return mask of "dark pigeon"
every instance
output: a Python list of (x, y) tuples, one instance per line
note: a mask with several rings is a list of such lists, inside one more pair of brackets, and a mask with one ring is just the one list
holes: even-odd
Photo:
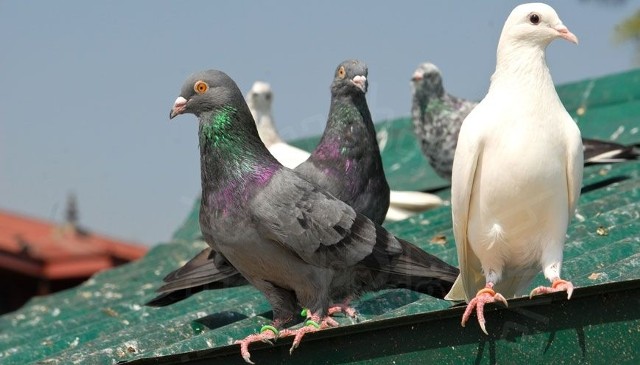
[(260, 140), (254, 121), (240, 91), (234, 81), (221, 71), (210, 70), (197, 73), (188, 78), (173, 106), (170, 117), (185, 113), (195, 114), (199, 120), (202, 190), (200, 224), (205, 240), (215, 251), (220, 253), (253, 285), (265, 295), (273, 310), (275, 331), (268, 330), (241, 341), (243, 356), (249, 362), (248, 344), (257, 341), (274, 339), (277, 331), (296, 316), (300, 307), (307, 309), (309, 323), (298, 330), (283, 330), (280, 335), (295, 335), (294, 348), (305, 333), (336, 324), (328, 316), (330, 302), (374, 290), (403, 287), (441, 298), (446, 294), (458, 274), (458, 269), (421, 250), (410, 243), (397, 238), (363, 215), (355, 212), (350, 206), (278, 163)]
[[(419, 141), (423, 153), (436, 173), (443, 178), (450, 181), (454, 155), (457, 144), (458, 135), (463, 121), (471, 111), (479, 103), (456, 97), (446, 92), (443, 85), (442, 75), (437, 67), (431, 63), (423, 63), (417, 68), (412, 77), (412, 118), (414, 126), (414, 131)], [(601, 163), (611, 163), (637, 159), (640, 152), (636, 146), (626, 146), (611, 142), (594, 139), (583, 138), (584, 158), (585, 165)]]
[[(326, 127), (319, 144), (307, 160), (293, 169), (306, 179), (346, 203), (378, 224), (382, 224), (388, 209), (390, 191), (385, 176), (374, 127), (365, 96), (368, 85), (368, 68), (362, 61), (348, 60), (337, 66), (331, 88), (331, 104)], [(220, 254), (206, 248), (200, 254), (182, 267), (168, 275), (164, 280), (167, 284), (158, 289), (161, 294), (146, 304), (152, 306), (165, 306), (184, 299), (205, 289), (213, 289), (246, 284), (246, 282)]]
[(368, 69), (364, 63), (356, 60), (346, 60), (337, 67), (331, 87), (331, 103), (326, 128), (318, 145), (307, 160), (294, 169), (306, 179), (322, 188), (348, 204), (358, 212), (363, 214), (376, 223), (382, 224), (389, 207), (389, 188), (384, 172), (375, 130), (365, 96), (368, 86)]

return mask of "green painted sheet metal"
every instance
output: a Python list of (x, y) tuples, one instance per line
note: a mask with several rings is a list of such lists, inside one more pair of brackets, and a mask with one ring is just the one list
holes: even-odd
[[(489, 337), (476, 327), (462, 328), (459, 323), (463, 307), (364, 323), (359, 326), (340, 327), (305, 337), (304, 350), (288, 355), (291, 339), (280, 339), (275, 346), (256, 344), (252, 352), (252, 360), (257, 363), (272, 364), (298, 363), (303, 364), (419, 364), (423, 363), (452, 364), (575, 363), (593, 364), (610, 363), (636, 363), (640, 353), (640, 309), (638, 301), (640, 294), (640, 279), (577, 289), (572, 300), (567, 301), (564, 293), (531, 299), (523, 298), (512, 300), (508, 308), (492, 308), (487, 314)], [(131, 365), (170, 364), (187, 361), (192, 364), (243, 364), (243, 360), (238, 356), (236, 346), (227, 346), (209, 350), (136, 361)], [(611, 335), (612, 332), (626, 334), (627, 340)]]
[[(459, 327), (460, 308), (450, 308), (450, 303), (404, 290), (389, 290), (365, 295), (353, 303), (359, 312), (359, 323), (339, 317), (341, 327), (308, 336), (291, 359), (286, 351), (288, 340), (284, 339), (273, 348), (256, 345), (255, 360), (293, 361), (306, 359), (312, 363), (399, 363), (428, 359), (445, 363), (469, 362), (484, 363), (544, 363), (556, 356), (564, 363), (595, 363), (604, 354), (621, 362), (638, 360), (638, 283), (640, 270), (640, 161), (620, 164), (587, 167), (577, 217), (570, 226), (565, 252), (564, 274), (581, 288), (570, 302), (557, 295), (512, 301), (508, 310), (493, 310), (488, 314), (490, 337), (481, 337), (473, 320), (465, 330)], [(200, 240), (197, 200), (193, 210), (170, 242), (156, 246), (140, 261), (98, 274), (78, 288), (33, 300), (20, 310), (0, 317), (0, 364), (108, 364), (138, 360), (149, 363), (183, 359), (189, 361), (232, 354), (230, 361), (240, 362), (234, 340), (255, 332), (262, 325), (269, 322), (270, 308), (259, 292), (249, 286), (199, 293), (184, 301), (165, 308), (148, 308), (142, 304), (152, 297), (163, 276), (188, 260), (206, 245)], [(636, 105), (640, 70), (558, 87), (558, 91), (576, 118), (585, 136), (613, 139), (627, 143), (640, 142), (638, 131), (640, 112)], [(388, 134), (382, 157), (393, 186), (398, 189), (437, 188), (444, 185), (427, 165), (417, 147), (408, 118), (378, 124), (380, 132)], [(450, 208), (445, 206), (399, 222), (385, 224), (389, 230), (453, 264), (457, 262), (451, 227)], [(526, 335), (502, 336), (511, 326), (516, 333), (526, 327)], [(298, 142), (302, 147), (312, 145), (312, 140)], [(534, 284), (545, 283), (540, 274)], [(438, 193), (448, 199), (449, 190)], [(585, 111), (576, 112), (584, 104)], [(173, 358), (162, 357), (179, 354)]]

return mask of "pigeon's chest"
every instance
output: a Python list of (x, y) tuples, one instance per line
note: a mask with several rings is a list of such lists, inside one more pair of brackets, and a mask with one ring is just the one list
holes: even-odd
[(500, 124), (491, 130), (489, 135), (484, 144), (480, 158), (482, 175), (487, 182), (492, 181), (498, 182), (502, 181), (512, 187), (512, 191), (518, 191), (518, 187), (527, 187), (531, 189), (545, 189), (565, 181), (566, 171), (567, 145), (562, 130), (552, 123), (541, 119), (545, 117), (526, 119), (522, 119)]
[(215, 238), (221, 238), (216, 236), (221, 235), (225, 238), (230, 238), (241, 233), (235, 228), (246, 226), (249, 222), (249, 216), (244, 208), (249, 200), (253, 196), (250, 190), (239, 184), (233, 184), (224, 188), (213, 191), (204, 190), (201, 203), (200, 216), (200, 225), (203, 232), (207, 231), (208, 234)]
[(514, 242), (523, 237), (534, 237), (543, 232), (554, 235), (559, 231), (555, 228), (559, 222), (565, 222), (567, 218), (567, 150), (566, 141), (560, 129), (532, 120), (523, 120), (516, 122), (504, 123), (493, 129), (484, 142), (478, 161), (472, 192), (471, 213), (472, 226), (477, 228), (476, 232), (490, 232), (495, 223), (501, 226), (504, 238), (514, 238)]

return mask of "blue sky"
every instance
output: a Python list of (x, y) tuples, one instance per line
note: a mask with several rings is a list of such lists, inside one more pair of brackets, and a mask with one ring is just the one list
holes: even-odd
[[(185, 78), (192, 72), (213, 67), (227, 72), (245, 92), (256, 79), (270, 82), (275, 93), (274, 116), (283, 137), (292, 138), (321, 133), (328, 113), (329, 87), (335, 67), (343, 59), (358, 58), (369, 64), (369, 105), (375, 122), (410, 115), (410, 76), (418, 64), (429, 59), (442, 69), (448, 91), (470, 99), (482, 99), (495, 65), (495, 48), (504, 20), (518, 1), (405, 1), (401, 2), (335, 1), (304, 3), (297, 1), (262, 2), (160, 1), (33, 1), (3, 0), (0, 4), (0, 208), (57, 221), (63, 220), (66, 197), (69, 192), (77, 194), (81, 223), (94, 231), (151, 245), (167, 240), (187, 215), (200, 189), (196, 118), (188, 115), (169, 121), (168, 114)], [(633, 69), (633, 47), (629, 44), (618, 46), (612, 42), (614, 26), (640, 6), (632, 0), (615, 6), (605, 6), (596, 1), (550, 1), (570, 30), (580, 38), (579, 47), (560, 40), (549, 46), (547, 60), (557, 84)]]

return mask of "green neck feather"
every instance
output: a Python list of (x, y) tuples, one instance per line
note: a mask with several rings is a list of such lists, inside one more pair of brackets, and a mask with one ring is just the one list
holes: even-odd
[(200, 142), (201, 146), (208, 145), (214, 147), (219, 147), (224, 144), (228, 143), (231, 136), (232, 126), (232, 121), (237, 111), (234, 107), (226, 106), (224, 107), (205, 118), (205, 121), (200, 126)]

